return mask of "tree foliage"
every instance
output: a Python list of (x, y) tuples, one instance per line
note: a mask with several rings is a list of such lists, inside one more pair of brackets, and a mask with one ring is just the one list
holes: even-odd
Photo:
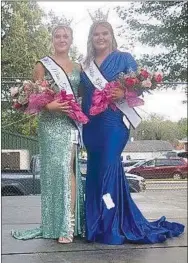
[(42, 24), (42, 20), (44, 17), (44, 13), (39, 7), (36, 1), (6, 1), (2, 3), (2, 17), (6, 17), (6, 18), (2, 25), (2, 30), (4, 34), (2, 41), (2, 77), (19, 76), (25, 76), (30, 77), (34, 65), (39, 58), (47, 54), (49, 43), (49, 34), (46, 27)]
[(132, 3), (128, 9), (121, 7), (117, 7), (116, 10), (122, 21), (121, 33), (122, 37), (127, 34), (125, 28), (128, 25), (131, 30), (133, 36), (137, 36), (134, 38), (143, 44), (152, 47), (160, 48), (160, 54), (150, 54), (144, 55), (140, 62), (141, 65), (146, 65), (155, 67), (162, 66), (168, 81), (187, 81), (187, 17), (188, 19), (187, 8), (188, 3), (184, 1), (145, 1), (141, 2)]
[(182, 139), (182, 138), (186, 137), (187, 131), (187, 118), (183, 118), (177, 122), (174, 122), (169, 120), (165, 120), (162, 116), (155, 114), (151, 114), (147, 120), (143, 120), (136, 130), (131, 130), (131, 136), (136, 140), (163, 140), (171, 142), (174, 145), (176, 145), (177, 141)]

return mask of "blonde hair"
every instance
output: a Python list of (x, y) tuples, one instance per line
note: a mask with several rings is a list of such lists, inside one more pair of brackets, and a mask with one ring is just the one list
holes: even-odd
[(105, 21), (100, 21), (93, 23), (90, 28), (87, 44), (87, 53), (86, 58), (84, 62), (84, 64), (86, 67), (89, 66), (90, 62), (94, 59), (95, 55), (95, 50), (93, 46), (92, 40), (94, 31), (96, 30), (97, 26), (101, 25), (107, 28), (111, 34), (112, 38), (112, 51), (116, 50), (117, 48), (117, 43), (115, 38), (113, 29), (110, 23), (109, 23)]
[(61, 24), (60, 24), (56, 26), (52, 29), (52, 36), (53, 38), (55, 34), (58, 29), (65, 29), (65, 31), (68, 30), (71, 32), (71, 36), (73, 39), (73, 31), (71, 27), (67, 25)]

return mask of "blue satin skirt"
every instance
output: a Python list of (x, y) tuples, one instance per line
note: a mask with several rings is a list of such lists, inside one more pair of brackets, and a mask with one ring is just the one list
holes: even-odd
[(88, 158), (86, 184), (86, 237), (88, 241), (116, 245), (128, 242), (135, 243), (141, 243), (145, 244), (163, 242), (168, 238), (180, 235), (184, 230), (184, 225), (177, 223), (171, 223), (167, 221), (164, 216), (158, 220), (150, 223), (142, 214), (131, 197), (127, 180), (124, 174), (122, 163), (120, 157), (129, 137), (129, 131), (126, 127), (123, 122), (121, 113), (117, 112), (115, 113), (108, 109), (107, 111), (92, 118), (90, 122), (85, 125), (83, 132), (84, 143), (87, 150)]

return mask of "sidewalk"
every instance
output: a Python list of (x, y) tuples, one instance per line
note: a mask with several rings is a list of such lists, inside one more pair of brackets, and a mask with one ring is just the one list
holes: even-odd
[(2, 197), (2, 263), (89, 263), (175, 263), (183, 263), (187, 262), (187, 200), (187, 190), (174, 191), (168, 190), (166, 191), (155, 191), (157, 192), (147, 191), (144, 193), (139, 193), (133, 194), (133, 198), (145, 216), (150, 220), (154, 220), (164, 215), (171, 221), (177, 221), (186, 225), (186, 233), (179, 237), (171, 239), (162, 244), (146, 245), (141, 245), (127, 244), (119, 246), (112, 246), (86, 243), (84, 239), (75, 239), (74, 243), (66, 245), (59, 244), (54, 240), (48, 240), (40, 239), (24, 241), (16, 240), (10, 236), (11, 229), (28, 229), (36, 227), (40, 224), (40, 196), (34, 196)]

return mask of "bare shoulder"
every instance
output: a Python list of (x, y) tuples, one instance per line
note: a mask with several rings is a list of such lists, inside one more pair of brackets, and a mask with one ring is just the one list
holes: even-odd
[(33, 80), (35, 81), (39, 80), (43, 80), (44, 78), (45, 73), (45, 69), (41, 62), (37, 62), (34, 68), (33, 73)]

